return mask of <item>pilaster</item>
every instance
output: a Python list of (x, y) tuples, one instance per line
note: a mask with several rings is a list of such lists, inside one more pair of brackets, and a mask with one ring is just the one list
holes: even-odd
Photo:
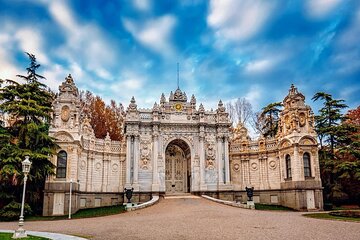
[(158, 164), (158, 154), (159, 142), (159, 138), (157, 133), (155, 133), (153, 137), (153, 174), (152, 191), (155, 192), (159, 192), (159, 181)]

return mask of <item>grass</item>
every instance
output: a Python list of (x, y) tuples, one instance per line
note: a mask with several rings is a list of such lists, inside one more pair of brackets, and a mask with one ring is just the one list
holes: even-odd
[(258, 210), (270, 210), (287, 211), (294, 211), (293, 209), (279, 205), (262, 204), (255, 204), (255, 209)]
[[(119, 205), (115, 206), (112, 206), (96, 208), (86, 209), (82, 209), (77, 212), (71, 216), (72, 219), (87, 218), (97, 217), (111, 215), (117, 214), (121, 213), (125, 211), (125, 209), (123, 205)], [(25, 217), (25, 221), (35, 221), (54, 220), (61, 220), (68, 219), (68, 215), (64, 215), (66, 216), (29, 216)]]
[[(3, 240), (12, 240), (13, 233), (0, 233), (0, 239)], [(36, 236), (28, 235), (29, 236), (25, 238), (21, 238), (21, 239), (28, 240), (49, 240), (49, 238), (40, 237)]]
[(356, 206), (352, 207), (354, 206), (350, 207), (346, 206), (343, 206), (339, 207), (334, 207), (333, 210), (360, 210), (360, 207)]
[(335, 220), (347, 221), (360, 222), (360, 218), (350, 217), (337, 216), (331, 215), (328, 213), (312, 213), (310, 214), (303, 214), (303, 216), (307, 217), (320, 219)]

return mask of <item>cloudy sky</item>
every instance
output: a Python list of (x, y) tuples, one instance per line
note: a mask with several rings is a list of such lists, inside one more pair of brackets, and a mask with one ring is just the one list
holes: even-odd
[(218, 100), (228, 101), (240, 97), (246, 97), (256, 110), (271, 102), (283, 100), (292, 82), (306, 95), (308, 104), (318, 107), (310, 101), (316, 91), (325, 91), (337, 98), (345, 99), (351, 108), (357, 107), (360, 103), (360, 1), (354, 0), (223, 0), (216, 1), (186, 0), (144, 0), (94, 1), (0, 0), (0, 78), (15, 78), (16, 74), (23, 73), (28, 63), (24, 51), (34, 53), (41, 65), (40, 73), (47, 78), (46, 82), (54, 91), (67, 75), (71, 73), (80, 89), (87, 89), (107, 100), (113, 99), (128, 105), (130, 98), (134, 95), (140, 107), (151, 107), (163, 92), (167, 95), (177, 87), (177, 62), (180, 62), (180, 88), (190, 96), (194, 94), (207, 108), (216, 107)]

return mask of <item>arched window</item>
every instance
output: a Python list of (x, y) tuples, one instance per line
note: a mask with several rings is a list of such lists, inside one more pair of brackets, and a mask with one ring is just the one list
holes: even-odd
[(307, 177), (311, 177), (311, 171), (310, 158), (310, 154), (306, 152), (303, 155), (304, 172), (304, 176)]
[(286, 162), (286, 176), (287, 178), (291, 178), (292, 177), (291, 172), (291, 159), (289, 154), (287, 154), (285, 158)]
[(65, 178), (66, 176), (67, 158), (67, 153), (64, 151), (62, 150), (58, 153), (57, 158), (57, 164), (56, 177), (59, 178)]

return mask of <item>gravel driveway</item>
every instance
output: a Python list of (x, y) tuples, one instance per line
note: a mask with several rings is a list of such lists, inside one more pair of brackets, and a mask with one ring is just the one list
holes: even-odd
[[(174, 199), (161, 199), (159, 203), (146, 209), (110, 216), (94, 218), (70, 220), (25, 222), (26, 230), (56, 232), (90, 237), (94, 239), (206, 239), (304, 239), (335, 239), (360, 240), (360, 223), (313, 219), (302, 217), (300, 212), (259, 211), (236, 208), (216, 203), (200, 198), (176, 198)], [(17, 222), (0, 222), (0, 229), (17, 229)]]

